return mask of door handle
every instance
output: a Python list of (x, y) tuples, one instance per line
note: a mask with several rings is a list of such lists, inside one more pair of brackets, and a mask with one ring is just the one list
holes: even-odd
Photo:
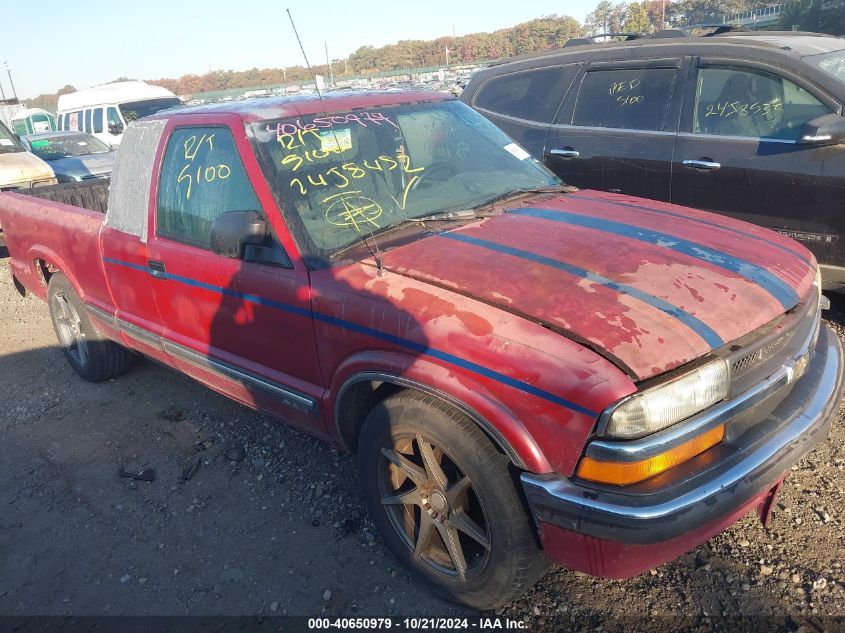
[(160, 278), (167, 278), (166, 270), (164, 262), (152, 260), (148, 262), (148, 268), (150, 273), (153, 277)]
[(717, 170), (721, 167), (720, 163), (707, 160), (692, 160), (688, 159), (682, 161), (683, 167), (693, 168), (703, 170)]
[(571, 149), (549, 149), (549, 154), (557, 157), (564, 158), (578, 158), (580, 154), (578, 151)]

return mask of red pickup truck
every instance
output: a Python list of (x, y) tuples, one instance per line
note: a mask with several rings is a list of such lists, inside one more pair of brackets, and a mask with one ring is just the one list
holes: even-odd
[[(125, 132), (105, 205), (105, 185), (85, 184), (28, 194), (0, 193), (0, 209), (16, 287), (46, 299), (63, 352), (81, 378), (96, 381), (120, 376), (138, 353), (170, 366), (229, 396), (357, 453), (365, 503), (394, 554), (442, 594), (478, 608), (491, 608), (533, 584), (548, 560), (598, 576), (624, 579), (679, 556), (757, 508), (766, 522), (777, 490), (790, 467), (826, 436), (842, 392), (842, 352), (839, 341), (819, 320), (823, 304), (816, 261), (801, 245), (764, 228), (682, 207), (619, 195), (569, 189), (494, 126), (455, 99), (430, 93), (384, 92), (219, 104), (166, 112), (133, 123)], [(72, 195), (88, 209), (62, 202)]]

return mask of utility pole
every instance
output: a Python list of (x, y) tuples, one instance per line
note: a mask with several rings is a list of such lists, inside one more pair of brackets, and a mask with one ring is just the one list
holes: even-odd
[(334, 83), (332, 67), (329, 58), (327, 46), (327, 41), (324, 41), (326, 56), (327, 64), (329, 69), (330, 79), (330, 84), (333, 88), (334, 87)]
[(445, 48), (446, 58), (446, 66), (448, 69), (449, 63), (449, 51), (448, 44)]
[[(17, 98), (15, 87), (12, 78), (11, 72), (11, 68), (7, 60), (4, 64), (7, 70), (8, 75), (12, 90), (13, 96), (16, 100)], [(4, 98), (5, 100), (5, 95)]]
[(665, 31), (665, 14), (666, 0), (662, 0), (662, 10), (661, 25), (661, 29)]

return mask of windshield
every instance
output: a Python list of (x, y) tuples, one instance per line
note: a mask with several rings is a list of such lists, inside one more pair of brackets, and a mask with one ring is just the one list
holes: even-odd
[(818, 68), (837, 79), (841, 83), (845, 84), (845, 49), (823, 54), (804, 57), (804, 61)]
[(79, 156), (111, 152), (111, 148), (91, 135), (85, 134), (71, 134), (47, 138), (37, 138), (29, 139), (30, 150), (43, 160), (54, 160), (71, 156)]
[(154, 114), (165, 109), (181, 106), (182, 102), (176, 97), (151, 99), (141, 101), (124, 103), (119, 105), (122, 114), (124, 119), (128, 123), (140, 118)]
[(486, 119), (459, 101), (441, 101), (282, 119), (252, 124), (254, 142), (265, 174), (291, 224), (298, 224), (297, 239), (304, 251), (322, 258), (361, 239), (371, 232), (376, 233), (409, 219), (477, 207), (518, 189), (528, 189), (560, 184), (560, 180)]
[(0, 123), (0, 153), (8, 153), (25, 151), (16, 138), (3, 123)]

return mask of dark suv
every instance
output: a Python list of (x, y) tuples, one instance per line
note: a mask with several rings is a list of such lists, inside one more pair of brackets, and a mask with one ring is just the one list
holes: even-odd
[(839, 239), (845, 228), (845, 40), (816, 34), (785, 32), (739, 32), (721, 29), (707, 37), (693, 37), (682, 31), (666, 31), (622, 41), (599, 44), (587, 39), (571, 40), (564, 49), (509, 60), (476, 73), (460, 98), (488, 117), (567, 182), (578, 187), (628, 194), (715, 211), (772, 228), (806, 244), (821, 261), (826, 288), (845, 289), (845, 244)]

